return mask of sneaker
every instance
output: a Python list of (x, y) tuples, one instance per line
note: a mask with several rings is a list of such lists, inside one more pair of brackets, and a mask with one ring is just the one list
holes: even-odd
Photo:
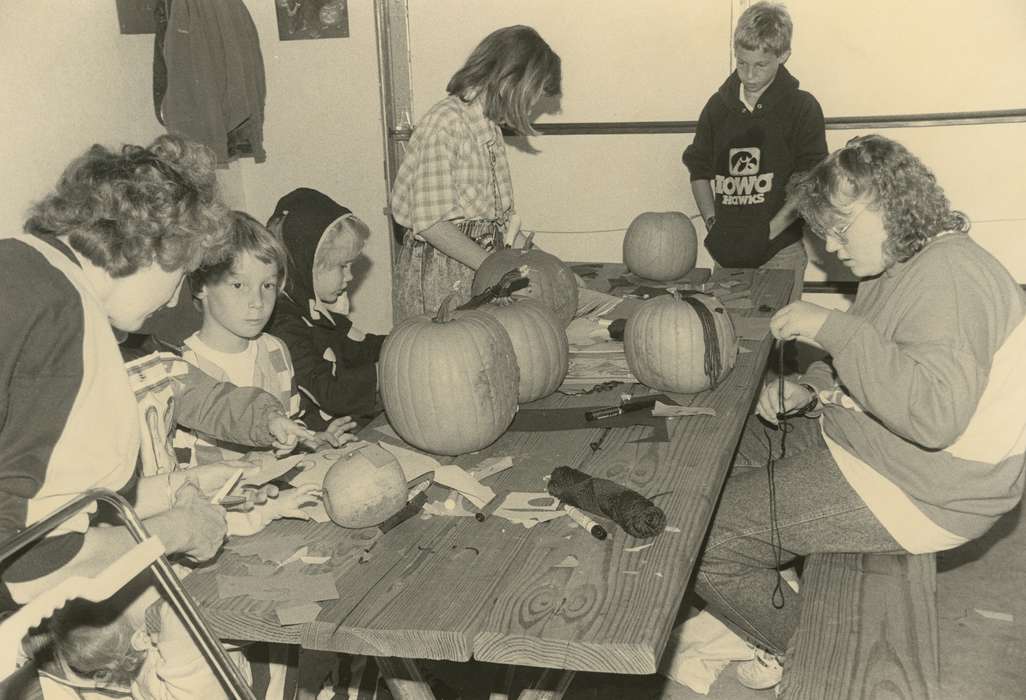
[(783, 675), (783, 659), (767, 651), (756, 648), (753, 659), (739, 663), (736, 668), (736, 675), (740, 683), (748, 688), (757, 690), (768, 689), (778, 685)]

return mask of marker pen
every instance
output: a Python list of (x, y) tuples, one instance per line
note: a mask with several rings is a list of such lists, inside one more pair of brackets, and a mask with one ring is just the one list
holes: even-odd
[(568, 515), (571, 519), (597, 539), (602, 540), (606, 539), (607, 533), (604, 528), (589, 517), (579, 509), (564, 503), (563, 506)]

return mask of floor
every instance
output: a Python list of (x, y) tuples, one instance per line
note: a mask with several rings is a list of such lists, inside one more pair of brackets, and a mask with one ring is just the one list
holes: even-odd
[[(940, 632), (941, 700), (1007, 700), (1026, 697), (1026, 518), (1020, 507), (1005, 516), (981, 539), (938, 557), (938, 609)], [(752, 700), (773, 698), (772, 692), (747, 690), (736, 681), (732, 666), (728, 666), (705, 696), (660, 676), (614, 676), (599, 674), (578, 674), (566, 695), (566, 700)], [(475, 671), (468, 673), (466, 665), (442, 665), (431, 669), (442, 686), (435, 687), (440, 700), (487, 700), (492, 682), (503, 677), (503, 668), (486, 664), (473, 664)]]

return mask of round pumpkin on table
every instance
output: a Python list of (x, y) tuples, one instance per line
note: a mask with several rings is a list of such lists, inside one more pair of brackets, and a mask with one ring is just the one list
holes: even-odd
[(440, 455), (456, 455), (478, 450), (494, 442), (511, 423), (517, 408), (519, 372), (511, 340), (501, 324), (490, 314), (481, 310), (452, 311), (455, 296), (449, 296), (434, 317), (424, 315), (405, 319), (394, 328), (383, 344), (379, 361), (379, 384), (385, 411), (391, 425), (402, 439), (420, 449)]
[(713, 296), (701, 294), (683, 295), (675, 292), (653, 298), (643, 303), (628, 320), (625, 327), (624, 344), (627, 363), (638, 381), (654, 389), (679, 393), (695, 393), (712, 388), (728, 374), (735, 364), (738, 345), (732, 321), (723, 305)]
[(371, 444), (343, 455), (328, 469), (323, 482), (323, 502), (327, 513), (333, 522), (347, 528), (357, 528), (370, 527), (382, 523), (405, 506), (408, 496), (407, 482), (400, 465), (392, 454), (377, 445)]
[(518, 401), (523, 404), (545, 397), (554, 392), (562, 383), (567, 373), (569, 356), (567, 335), (559, 320), (551, 310), (538, 301), (527, 298), (501, 300), (479, 307), (499, 320), (510, 337), (520, 373), (518, 391)]
[(630, 271), (643, 278), (659, 281), (666, 281), (678, 279), (689, 273), (695, 267), (698, 247), (696, 231), (689, 218), (681, 212), (647, 212), (637, 215), (626, 231), (623, 243), (623, 262)]
[(525, 289), (517, 291), (515, 295), (536, 299), (552, 310), (565, 328), (570, 324), (577, 310), (579, 293), (576, 277), (567, 265), (555, 256), (534, 248), (505, 249), (494, 252), (485, 259), (475, 274), (472, 289), (474, 296), (500, 281), (506, 272), (524, 266), (529, 283)]

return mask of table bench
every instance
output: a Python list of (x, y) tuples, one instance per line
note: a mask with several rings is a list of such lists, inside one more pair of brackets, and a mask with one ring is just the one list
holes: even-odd
[(801, 580), (802, 606), (800, 625), (789, 645), (781, 689), (782, 697), (792, 700), (844, 700), (848, 698), (931, 699), (939, 697), (939, 661), (935, 555), (888, 555), (829, 553), (808, 556)]

